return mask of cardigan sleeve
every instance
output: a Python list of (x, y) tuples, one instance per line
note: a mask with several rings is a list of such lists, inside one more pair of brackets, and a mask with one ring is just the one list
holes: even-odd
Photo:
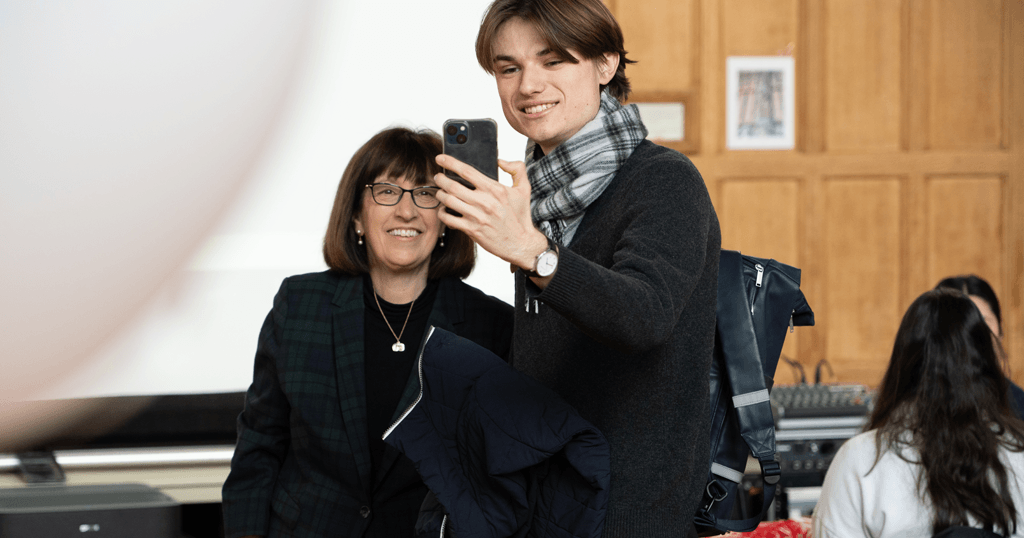
[(289, 420), (290, 406), (280, 386), (275, 362), (281, 350), (281, 334), (287, 314), (287, 279), (275, 297), (273, 308), (266, 318), (260, 333), (255, 360), (253, 381), (247, 392), (244, 408), (238, 419), (238, 437), (229, 475), (223, 487), (223, 515), (226, 538), (232, 538), (249, 535), (267, 535), (271, 508), (271, 496), (289, 444)]
[(717, 218), (702, 178), (694, 166), (681, 155), (662, 153), (627, 169), (625, 165), (614, 181), (624, 183), (615, 189), (616, 200), (608, 200), (615, 212), (606, 218), (589, 220), (590, 234), (599, 229), (605, 240), (615, 242), (611, 265), (607, 267), (593, 261), (569, 248), (560, 248), (558, 269), (546, 288), (537, 296), (593, 339), (612, 348), (628, 353), (641, 353), (669, 341), (681, 315), (687, 311), (689, 300), (699, 282), (716, 281), (720, 239)]

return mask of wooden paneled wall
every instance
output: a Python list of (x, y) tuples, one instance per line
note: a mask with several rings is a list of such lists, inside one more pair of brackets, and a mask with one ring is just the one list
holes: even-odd
[[(803, 365), (809, 379), (820, 360), (828, 360), (832, 373), (823, 368), (823, 381), (858, 382), (875, 387), (883, 374), (900, 319), (911, 301), (945, 276), (972, 272), (991, 282), (1002, 303), (1005, 339), (1013, 379), (1024, 382), (1024, 2), (1018, 0), (605, 0), (623, 27), (630, 57), (640, 62), (627, 70), (634, 87), (633, 101), (680, 101), (686, 104), (686, 141), (664, 143), (688, 154), (703, 174), (717, 209), (723, 232), (723, 247), (788, 263), (804, 270), (802, 287), (816, 314), (817, 326), (799, 329), (788, 337), (784, 354)], [(726, 59), (730, 56), (767, 56), (792, 54), (796, 67), (796, 148), (783, 151), (739, 151), (726, 148)], [(780, 363), (775, 381), (785, 383), (799, 380), (793, 370)]]

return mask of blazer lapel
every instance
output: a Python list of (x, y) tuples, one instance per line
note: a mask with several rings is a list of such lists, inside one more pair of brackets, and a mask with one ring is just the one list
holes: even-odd
[[(454, 332), (457, 325), (462, 323), (464, 311), (463, 306), (464, 294), (456, 278), (445, 278), (440, 280), (437, 294), (429, 318), (424, 337), (432, 326)], [(402, 396), (392, 418), (393, 424), (415, 400), (420, 392), (420, 385), (417, 361), (411, 370)], [(401, 453), (388, 444), (375, 481), (379, 483)]]
[(351, 450), (359, 476), (364, 488), (370, 485), (371, 462), (368, 447), (366, 410), (364, 336), (364, 307), (362, 277), (350, 277), (341, 279), (332, 303), (333, 307), (333, 328), (336, 372), (340, 407)]

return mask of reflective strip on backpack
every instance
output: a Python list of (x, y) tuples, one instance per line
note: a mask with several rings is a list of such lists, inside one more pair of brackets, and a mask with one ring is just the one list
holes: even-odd
[(743, 473), (730, 468), (715, 462), (712, 462), (711, 467), (711, 473), (736, 483), (740, 483), (743, 477)]
[(732, 397), (734, 407), (738, 408), (763, 402), (770, 401), (769, 393), (767, 389), (763, 389), (758, 391), (734, 396)]

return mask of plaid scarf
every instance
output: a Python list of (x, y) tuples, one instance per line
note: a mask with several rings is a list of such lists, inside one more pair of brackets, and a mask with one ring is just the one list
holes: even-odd
[(600, 196), (624, 163), (647, 134), (636, 105), (623, 106), (606, 91), (602, 91), (600, 107), (596, 117), (581, 128), (578, 132), (547, 155), (541, 155), (537, 143), (532, 140), (528, 141), (525, 161), (532, 190), (531, 201), (532, 217), (543, 233), (559, 244), (568, 245), (580, 223), (588, 206)]

